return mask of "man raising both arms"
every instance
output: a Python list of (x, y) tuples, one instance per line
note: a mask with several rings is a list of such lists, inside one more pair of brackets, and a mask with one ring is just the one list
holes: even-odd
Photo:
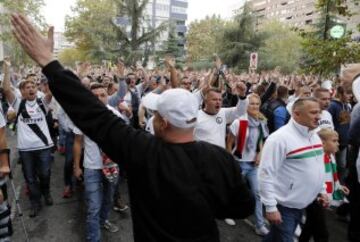
[(112, 160), (123, 162), (127, 170), (132, 212), (134, 237), (135, 241), (153, 242), (158, 241), (178, 241), (219, 242), (219, 234), (214, 218), (225, 218), (229, 216), (237, 218), (243, 218), (253, 213), (254, 205), (254, 200), (244, 183), (237, 165), (230, 154), (218, 147), (204, 142), (194, 142), (193, 131), (196, 121), (198, 109), (198, 100), (189, 92), (182, 89), (173, 89), (166, 91), (160, 95), (155, 109), (154, 128), (156, 137), (141, 130), (137, 131), (127, 125), (115, 115), (88, 90), (81, 85), (79, 79), (71, 72), (63, 68), (59, 62), (53, 60), (51, 48), (53, 42), (53, 38), (44, 39), (41, 35), (29, 22), (23, 15), (12, 15), (12, 21), (15, 36), (24, 49), (43, 69), (44, 74), (48, 77), (51, 90), (58, 101), (78, 128), (98, 145)]

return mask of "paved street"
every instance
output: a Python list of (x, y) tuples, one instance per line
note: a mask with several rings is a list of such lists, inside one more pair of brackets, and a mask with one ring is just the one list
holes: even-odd
[[(52, 193), (54, 200), (54, 205), (51, 207), (44, 207), (39, 216), (33, 219), (28, 218), (29, 208), (29, 204), (27, 198), (24, 194), (23, 178), (20, 165), (16, 165), (14, 170), (15, 180), (15, 184), (19, 189), (21, 184), (21, 205), (23, 209), (25, 222), (31, 242), (58, 242), (63, 241), (70, 242), (85, 241), (84, 236), (85, 226), (85, 205), (82, 192), (78, 191), (74, 197), (70, 199), (62, 199), (63, 180), (62, 177), (64, 157), (56, 154), (55, 161), (52, 167)], [(231, 227), (227, 225), (222, 221), (218, 222), (222, 242), (255, 241), (261, 241), (261, 238), (254, 234), (253, 230), (248, 222), (239, 220), (236, 226)], [(103, 233), (103, 241), (129, 242), (133, 241), (130, 213), (120, 214), (112, 212), (111, 217), (111, 221), (115, 222), (120, 228), (120, 232), (113, 234)], [(345, 241), (346, 227), (345, 223), (337, 221), (332, 213), (328, 213), (331, 235), (331, 241), (336, 242)], [(16, 217), (14, 221), (15, 234), (12, 241), (21, 242), (25, 241), (24, 236), (19, 217)], [(127, 195), (127, 188), (125, 183), (122, 186), (123, 193)], [(10, 147), (14, 147), (14, 137), (10, 137)], [(16, 160), (17, 155), (13, 154), (12, 159)]]

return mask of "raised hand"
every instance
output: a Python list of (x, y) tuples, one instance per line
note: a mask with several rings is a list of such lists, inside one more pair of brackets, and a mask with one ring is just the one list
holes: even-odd
[(170, 71), (171, 69), (175, 68), (175, 58), (169, 57), (171, 56), (166, 56), (164, 62), (165, 67)]
[(49, 63), (54, 59), (53, 55), (54, 41), (54, 28), (50, 27), (48, 31), (48, 35), (46, 38), (42, 36), (38, 30), (26, 19), (26, 17), (20, 14), (11, 14), (11, 21), (13, 28), (13, 34), (24, 50), (32, 59), (42, 67), (46, 66)]

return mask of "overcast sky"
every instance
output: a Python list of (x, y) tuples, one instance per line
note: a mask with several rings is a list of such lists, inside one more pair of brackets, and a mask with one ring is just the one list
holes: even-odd
[[(234, 8), (238, 7), (243, 0), (188, 0), (189, 4), (188, 13), (188, 20), (187, 24), (192, 21), (196, 19), (203, 19), (206, 15), (219, 14), (224, 18), (229, 18), (232, 16), (232, 12)], [(65, 15), (71, 13), (70, 7), (77, 1), (75, 0), (63, 0), (59, 1), (55, 0), (45, 0), (46, 8), (45, 6), (43, 10), (43, 14), (47, 20), (48, 24), (53, 25), (57, 31), (64, 31), (64, 21)]]

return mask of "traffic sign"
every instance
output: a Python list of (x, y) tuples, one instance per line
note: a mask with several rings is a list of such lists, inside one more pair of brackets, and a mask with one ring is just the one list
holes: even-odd
[(342, 25), (338, 25), (340, 24), (333, 26), (330, 30), (330, 36), (333, 38), (337, 39), (342, 38), (345, 34), (345, 27)]

